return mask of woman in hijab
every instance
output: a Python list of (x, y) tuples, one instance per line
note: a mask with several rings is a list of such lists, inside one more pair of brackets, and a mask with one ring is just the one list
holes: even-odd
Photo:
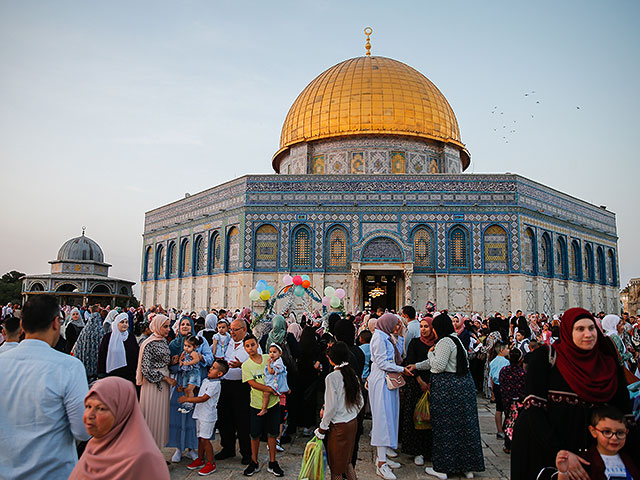
[(170, 476), (163, 456), (156, 444), (138, 406), (135, 389), (131, 383), (118, 377), (107, 377), (96, 382), (85, 397), (85, 410), (83, 421), (88, 433), (92, 436), (78, 462), (69, 476), (69, 480), (123, 480), (147, 478), (162, 480), (169, 480)]
[(105, 332), (105, 333), (109, 333), (111, 330), (112, 325), (115, 318), (119, 313), (117, 309), (112, 309), (107, 313), (106, 317), (103, 322), (102, 326)]
[[(404, 396), (401, 400), (401, 416), (400, 441), (403, 453), (413, 456), (415, 464), (420, 466), (424, 465), (425, 460), (431, 460), (432, 438), (431, 429), (416, 430), (414, 423), (414, 412), (418, 402), (429, 389), (430, 379), (430, 370), (415, 371), (415, 377), (407, 378), (403, 391)], [(432, 317), (423, 317), (420, 321), (420, 336), (411, 340), (407, 348), (407, 354), (405, 360), (406, 365), (416, 364), (427, 359), (429, 349), (436, 343), (436, 335), (432, 327)]]
[(73, 308), (68, 315), (62, 328), (61, 329), (61, 334), (64, 338), (66, 342), (65, 353), (70, 354), (81, 332), (85, 325), (85, 323), (82, 319), (80, 312), (77, 308)]
[(486, 338), (483, 346), (481, 352), (487, 355), (486, 356), (484, 369), (483, 388), (484, 394), (486, 398), (493, 398), (492, 391), (489, 380), (489, 364), (496, 357), (495, 346), (496, 344), (504, 340), (500, 330), (500, 319), (492, 316), (489, 320), (489, 333)]
[(104, 336), (101, 342), (98, 354), (98, 368), (97, 372), (99, 377), (110, 376), (117, 376), (130, 381), (135, 385), (136, 378), (137, 362), (139, 353), (139, 347), (134, 336), (129, 333), (128, 326), (129, 317), (126, 312), (120, 314), (115, 317), (109, 333)]
[(171, 360), (169, 346), (166, 339), (170, 331), (169, 318), (161, 314), (154, 314), (150, 322), (150, 328), (152, 335), (145, 340), (140, 347), (136, 377), (136, 383), (141, 386), (140, 399), (140, 408), (158, 448), (163, 448), (167, 443), (169, 435), (169, 402), (170, 388), (177, 384), (176, 380), (170, 377), (168, 368)]
[(299, 346), (300, 352), (297, 362), (299, 377), (298, 389), (299, 403), (304, 408), (299, 408), (298, 422), (299, 426), (303, 427), (303, 436), (311, 436), (313, 430), (313, 426), (317, 423), (316, 419), (318, 390), (321, 386), (320, 378), (320, 374), (323, 368), (321, 364), (323, 357), (320, 350), (319, 339), (315, 329), (311, 326), (308, 326), (303, 329), (300, 339)]
[[(218, 317), (214, 313), (210, 313), (205, 316), (204, 320), (205, 328), (197, 333), (197, 337), (198, 336), (205, 338), (208, 344), (211, 345), (213, 337), (217, 331)], [(192, 332), (194, 331), (192, 328)]]
[[(170, 398), (169, 417), (169, 441), (167, 446), (177, 449), (172, 457), (172, 462), (180, 462), (184, 451), (194, 461), (197, 457), (198, 442), (196, 432), (196, 423), (192, 417), (193, 411), (184, 415), (177, 410), (180, 406), (177, 399), (184, 394), (174, 389)], [(183, 316), (179, 322), (177, 336), (169, 345), (171, 358), (170, 369), (172, 376), (177, 376), (180, 371), (178, 363), (179, 357), (182, 353), (185, 339), (194, 332), (194, 324), (191, 316)], [(203, 359), (198, 365), (201, 370), (201, 376), (205, 377), (209, 367), (213, 362), (213, 354), (206, 340), (203, 341), (196, 351), (202, 355)]]
[[(571, 308), (564, 313), (560, 327), (559, 340), (548, 347), (544, 345), (532, 352), (526, 375), (524, 408), (519, 414), (514, 428), (511, 455), (511, 479), (516, 480), (535, 479), (542, 468), (553, 465), (559, 450), (569, 450), (569, 478), (588, 478), (577, 455), (588, 448), (591, 438), (588, 429), (591, 408), (605, 403), (615, 407), (625, 414), (631, 414), (631, 404), (623, 372), (613, 345), (599, 330), (592, 314), (583, 308)], [(637, 431), (628, 434), (624, 450), (632, 456), (637, 455)]]
[(619, 358), (619, 362), (622, 366), (629, 360), (633, 358), (632, 354), (626, 351), (625, 347), (620, 335), (624, 327), (621, 323), (621, 319), (617, 315), (609, 314), (603, 318), (601, 323), (605, 335), (611, 339), (616, 348)]
[(93, 311), (86, 325), (82, 330), (71, 353), (72, 355), (81, 360), (85, 367), (88, 381), (90, 383), (97, 378), (98, 351), (103, 337), (105, 333), (102, 324), (102, 317), (99, 311), (97, 311), (97, 307), (92, 307)]
[(427, 360), (416, 364), (417, 370), (429, 369), (431, 373), (430, 406), (433, 439), (432, 458), (433, 467), (425, 468), (426, 473), (437, 478), (446, 479), (449, 474), (458, 474), (463, 473), (466, 478), (473, 478), (473, 472), (485, 471), (478, 417), (475, 386), (470, 373), (466, 349), (455, 333), (451, 318), (445, 314), (440, 314), (431, 322), (437, 338), (435, 343), (429, 350)]
[(463, 316), (457, 313), (452, 319), (453, 324), (456, 334), (461, 341), (466, 350), (468, 351), (471, 339), (471, 333), (466, 329), (464, 321)]
[(377, 449), (376, 474), (386, 480), (395, 480), (396, 478), (390, 468), (399, 468), (400, 464), (387, 458), (387, 450), (397, 448), (399, 419), (399, 389), (389, 389), (386, 379), (386, 373), (403, 373), (411, 376), (410, 370), (402, 366), (402, 356), (396, 345), (394, 335), (400, 327), (400, 322), (397, 316), (390, 313), (386, 313), (377, 319), (375, 330), (370, 344), (371, 352), (371, 372), (368, 378), (368, 386), (372, 417), (371, 444)]
[(299, 342), (303, 329), (301, 325), (297, 323), (292, 323), (287, 327), (287, 332), (293, 335), (295, 339)]

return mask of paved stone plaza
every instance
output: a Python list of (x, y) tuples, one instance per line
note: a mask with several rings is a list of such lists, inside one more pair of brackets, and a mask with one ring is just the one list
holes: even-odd
[[(478, 397), (478, 408), (486, 470), (476, 475), (477, 478), (500, 480), (509, 479), (509, 456), (502, 451), (503, 442), (495, 438), (494, 406), (483, 398)], [(284, 479), (297, 479), (300, 470), (302, 454), (308, 438), (298, 437), (291, 444), (285, 445), (287, 451), (278, 455), (278, 460), (285, 473)], [(373, 450), (369, 443), (370, 420), (365, 420), (365, 434), (361, 437), (358, 463), (356, 468), (359, 479), (366, 480), (378, 478), (375, 474), (373, 459)], [(240, 464), (240, 455), (217, 463), (217, 471), (208, 477), (219, 479), (231, 479), (244, 478), (241, 473), (245, 467)], [(424, 467), (418, 467), (414, 465), (413, 458), (405, 455), (400, 455), (397, 459), (404, 467), (393, 471), (399, 479), (434, 479), (425, 474)], [(201, 478), (196, 471), (188, 471), (185, 466), (191, 461), (184, 458), (180, 464), (172, 464), (169, 468), (172, 480), (192, 479)], [(252, 477), (259, 480), (274, 478), (272, 474), (266, 471), (268, 453), (266, 449), (266, 443), (261, 443), (260, 461), (261, 471)], [(174, 449), (164, 449), (165, 456), (168, 460), (173, 453)], [(221, 449), (217, 440), (214, 445), (214, 452)], [(459, 454), (464, 455), (464, 451)]]

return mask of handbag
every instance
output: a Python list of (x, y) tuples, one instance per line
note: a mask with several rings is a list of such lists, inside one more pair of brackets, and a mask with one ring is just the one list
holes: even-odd
[(385, 375), (387, 386), (389, 390), (394, 390), (399, 388), (405, 385), (405, 381), (404, 377), (401, 373), (393, 372), (387, 372)]

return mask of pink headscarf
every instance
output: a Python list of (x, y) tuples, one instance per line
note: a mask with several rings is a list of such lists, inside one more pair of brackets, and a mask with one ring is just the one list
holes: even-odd
[(89, 479), (94, 480), (121, 480), (139, 478), (150, 478), (164, 480), (169, 480), (170, 476), (163, 454), (158, 449), (140, 409), (134, 387), (128, 380), (113, 376), (98, 380), (86, 395), (85, 400), (94, 397), (107, 406), (115, 418), (114, 425), (104, 437), (90, 439), (83, 454), (74, 468), (69, 478), (71, 480)]
[(290, 323), (287, 329), (287, 332), (292, 333), (297, 341), (299, 341), (303, 330), (300, 324), (296, 323)]
[(142, 385), (143, 381), (142, 371), (141, 369), (143, 354), (146, 345), (153, 341), (166, 340), (160, 333), (160, 328), (170, 319), (166, 316), (161, 314), (155, 314), (151, 320), (149, 327), (153, 334), (150, 336), (141, 344), (139, 354), (136, 376), (136, 385)]
[(399, 321), (398, 317), (391, 313), (386, 313), (377, 319), (375, 326), (375, 330), (379, 330), (387, 334), (394, 348), (394, 360), (399, 366), (402, 362), (402, 357), (396, 345), (396, 340), (392, 334), (397, 325)]

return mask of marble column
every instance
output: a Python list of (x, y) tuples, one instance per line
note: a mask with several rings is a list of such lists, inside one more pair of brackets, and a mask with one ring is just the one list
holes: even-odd
[(361, 310), (361, 300), (360, 277), (361, 272), (360, 267), (360, 263), (356, 264), (352, 264), (351, 270), (352, 282), (352, 288), (351, 286), (352, 293), (352, 297), (351, 308), (354, 313)]
[(404, 305), (412, 305), (412, 283), (413, 269), (413, 265), (405, 265), (403, 269), (404, 279)]

